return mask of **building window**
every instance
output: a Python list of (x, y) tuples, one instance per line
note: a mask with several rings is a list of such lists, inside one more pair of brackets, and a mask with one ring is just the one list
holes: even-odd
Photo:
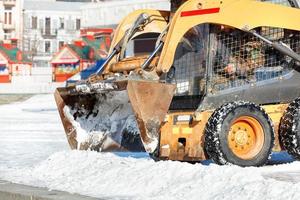
[(11, 26), (12, 22), (12, 14), (13, 13), (9, 12), (9, 23)]
[(12, 23), (12, 12), (10, 11), (6, 12), (4, 12), (4, 24), (6, 24), (11, 25)]
[(50, 53), (51, 45), (50, 41), (45, 41), (45, 53)]
[(4, 24), (7, 24), (8, 22), (8, 13), (6, 11), (4, 14)]
[(32, 29), (37, 29), (37, 17), (32, 17)]
[(81, 23), (80, 19), (76, 19), (76, 30), (80, 30), (81, 24)]
[(64, 29), (64, 18), (59, 18), (60, 26), (59, 25), (60, 29)]
[(64, 41), (59, 41), (59, 49), (61, 49), (64, 45)]
[(51, 35), (51, 19), (49, 18), (45, 18), (45, 34), (47, 35)]
[(11, 12), (12, 8), (10, 7), (6, 7), (5, 5), (4, 10), (4, 24), (11, 24), (12, 19), (11, 21), (11, 16), (12, 12), (11, 14), (12, 10)]
[(4, 39), (6, 40), (11, 39), (11, 31), (7, 30), (4, 30)]
[(17, 46), (17, 40), (13, 39), (15, 40), (11, 40), (11, 44), (14, 46)]

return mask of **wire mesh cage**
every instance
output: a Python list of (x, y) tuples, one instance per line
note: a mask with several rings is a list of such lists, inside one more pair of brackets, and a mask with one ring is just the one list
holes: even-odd
[(287, 6), (292, 7), (296, 7), (296, 1), (294, 0), (261, 0), (262, 2), (266, 2), (275, 4)]
[[(264, 42), (254, 36), (239, 30), (220, 26), (214, 26), (215, 38), (212, 42), (213, 44), (211, 48), (215, 50), (213, 57), (212, 90), (217, 91), (240, 86), (247, 84), (254, 84), (261, 81), (277, 78), (286, 74), (291, 70), (294, 63), (292, 59), (286, 56), (269, 46)], [(279, 28), (266, 27), (256, 28), (255, 31), (272, 41), (280, 42), (284, 45), (286, 45), (294, 51), (299, 53), (299, 42), (300, 40), (299, 33), (294, 31), (286, 30)]]
[[(293, 60), (274, 49), (259, 39), (252, 35), (241, 30), (222, 25), (202, 24), (191, 29), (185, 34), (177, 48), (175, 58), (173, 65), (175, 75), (172, 82), (177, 84), (176, 96), (190, 96), (199, 95), (203, 92), (206, 85), (206, 75), (210, 76), (209, 77), (212, 91), (219, 91), (229, 89), (259, 82), (278, 78), (286, 74), (291, 71), (294, 64)], [(300, 36), (299, 32), (279, 28), (269, 27), (261, 27), (254, 30), (256, 32), (272, 41), (280, 42), (290, 48), (294, 51), (300, 53)], [(267, 2), (289, 6), (295, 6), (292, 0), (267, 0)], [(207, 74), (207, 68), (211, 68), (211, 72)]]
[(195, 27), (189, 30), (184, 36), (181, 41), (176, 50), (175, 59), (173, 64), (173, 68), (175, 72), (175, 80), (177, 88), (176, 91), (177, 96), (194, 95), (199, 95), (201, 88), (199, 83), (203, 80), (205, 76), (207, 55), (207, 51), (209, 30), (209, 24), (204, 24)]

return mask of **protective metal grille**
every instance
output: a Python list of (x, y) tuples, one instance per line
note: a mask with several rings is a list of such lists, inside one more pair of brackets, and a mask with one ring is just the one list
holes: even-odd
[[(215, 38), (211, 38), (212, 45), (210, 47), (215, 55), (213, 55), (212, 89), (217, 91), (240, 86), (270, 79), (277, 78), (289, 72), (294, 62), (289, 57), (285, 56), (267, 45), (259, 39), (249, 34), (239, 30), (233, 29), (223, 26), (214, 26), (212, 32), (215, 32)], [(258, 33), (272, 41), (277, 41), (282, 42), (287, 45), (295, 51), (299, 53), (299, 33), (278, 28), (266, 27), (262, 27), (256, 30)], [(263, 0), (261, 1), (288, 6), (296, 6), (293, 0)]]
[[(293, 64), (292, 59), (286, 56), (269, 46), (267, 44), (256, 37), (242, 31), (221, 26), (214, 26), (215, 38), (211, 39), (212, 43), (211, 49), (214, 49), (213, 61), (212, 84), (212, 89), (217, 91), (240, 86), (270, 79), (277, 78), (289, 72)], [(265, 37), (272, 41), (282, 42), (295, 51), (299, 53), (299, 42), (300, 40), (299, 33), (278, 28), (263, 27), (256, 30), (256, 31)]]
[(204, 25), (200, 25), (191, 29), (185, 35), (182, 40), (179, 44), (176, 50), (175, 60), (173, 64), (175, 72), (175, 76), (173, 82), (175, 82), (177, 86), (176, 92), (177, 96), (195, 95), (199, 95), (202, 88), (200, 88), (200, 81), (204, 80), (206, 65), (207, 53), (207, 49), (209, 30), (209, 26), (205, 24)]
[(295, 4), (293, 0), (260, 0), (263, 2), (267, 2), (276, 4), (288, 6), (293, 7), (295, 6)]
[[(218, 91), (255, 83), (276, 78), (286, 74), (291, 70), (294, 62), (293, 60), (267, 45), (259, 39), (243, 31), (219, 25), (202, 24), (191, 29), (186, 33), (177, 47), (173, 68), (174, 71), (170, 70), (172, 75), (171, 82), (177, 84), (176, 96), (190, 96), (201, 95), (206, 84), (206, 67), (210, 64), (212, 70), (209, 74), (213, 91)], [(262, 27), (255, 30), (272, 41), (277, 41), (282, 42), (300, 54), (300, 38), (299, 33), (278, 28), (266, 27)], [(296, 6), (294, 0), (261, 0), (267, 2), (289, 6)]]

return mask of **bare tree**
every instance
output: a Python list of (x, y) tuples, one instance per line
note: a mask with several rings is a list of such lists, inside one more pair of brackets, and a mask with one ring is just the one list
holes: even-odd
[(33, 35), (27, 35), (26, 39), (25, 37), (24, 40), (24, 46), (25, 44), (24, 53), (27, 55), (29, 60), (33, 63), (34, 57), (38, 55), (38, 51), (40, 44), (41, 46), (41, 41), (37, 38), (39, 38), (37, 34), (37, 33)]

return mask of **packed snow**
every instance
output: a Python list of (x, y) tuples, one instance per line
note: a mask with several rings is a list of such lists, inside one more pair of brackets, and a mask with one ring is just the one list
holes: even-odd
[(125, 154), (100, 153), (89, 151), (69, 151), (57, 111), (55, 109), (54, 98), (50, 95), (38, 95), (24, 102), (0, 106), (0, 111), (2, 115), (0, 119), (0, 178), (14, 182), (41, 187), (46, 187), (52, 190), (60, 190), (97, 197), (104, 199), (300, 199), (300, 162), (282, 163), (288, 161), (292, 161), (290, 157), (283, 153), (279, 154), (274, 154), (271, 163), (263, 167), (257, 168), (253, 167), (243, 168), (236, 166), (219, 166), (207, 161), (202, 163), (192, 164), (182, 162), (168, 161), (155, 162), (144, 154)]
[[(5, 168), (9, 168), (22, 167), (36, 164), (50, 155), (55, 152), (68, 149), (67, 141), (66, 141), (63, 128), (60, 122), (59, 116), (57, 112), (53, 95), (37, 95), (23, 102), (18, 102), (0, 106), (0, 111), (1, 115), (0, 120), (0, 179), (1, 177), (1, 171)], [(1, 98), (6, 98), (5, 96), (1, 96)]]
[(126, 91), (120, 92), (111, 92), (104, 95), (99, 93), (97, 97), (98, 101), (94, 106), (93, 110), (87, 110), (81, 107), (77, 107), (72, 110), (69, 106), (65, 106), (63, 111), (65, 115), (70, 121), (74, 127), (77, 134), (76, 139), (78, 143), (78, 149), (80, 149), (80, 146), (86, 144), (92, 149), (98, 147), (99, 151), (108, 147), (113, 143), (121, 144), (124, 132), (130, 133), (133, 137), (139, 133), (135, 117), (131, 107), (129, 104), (129, 100)]

